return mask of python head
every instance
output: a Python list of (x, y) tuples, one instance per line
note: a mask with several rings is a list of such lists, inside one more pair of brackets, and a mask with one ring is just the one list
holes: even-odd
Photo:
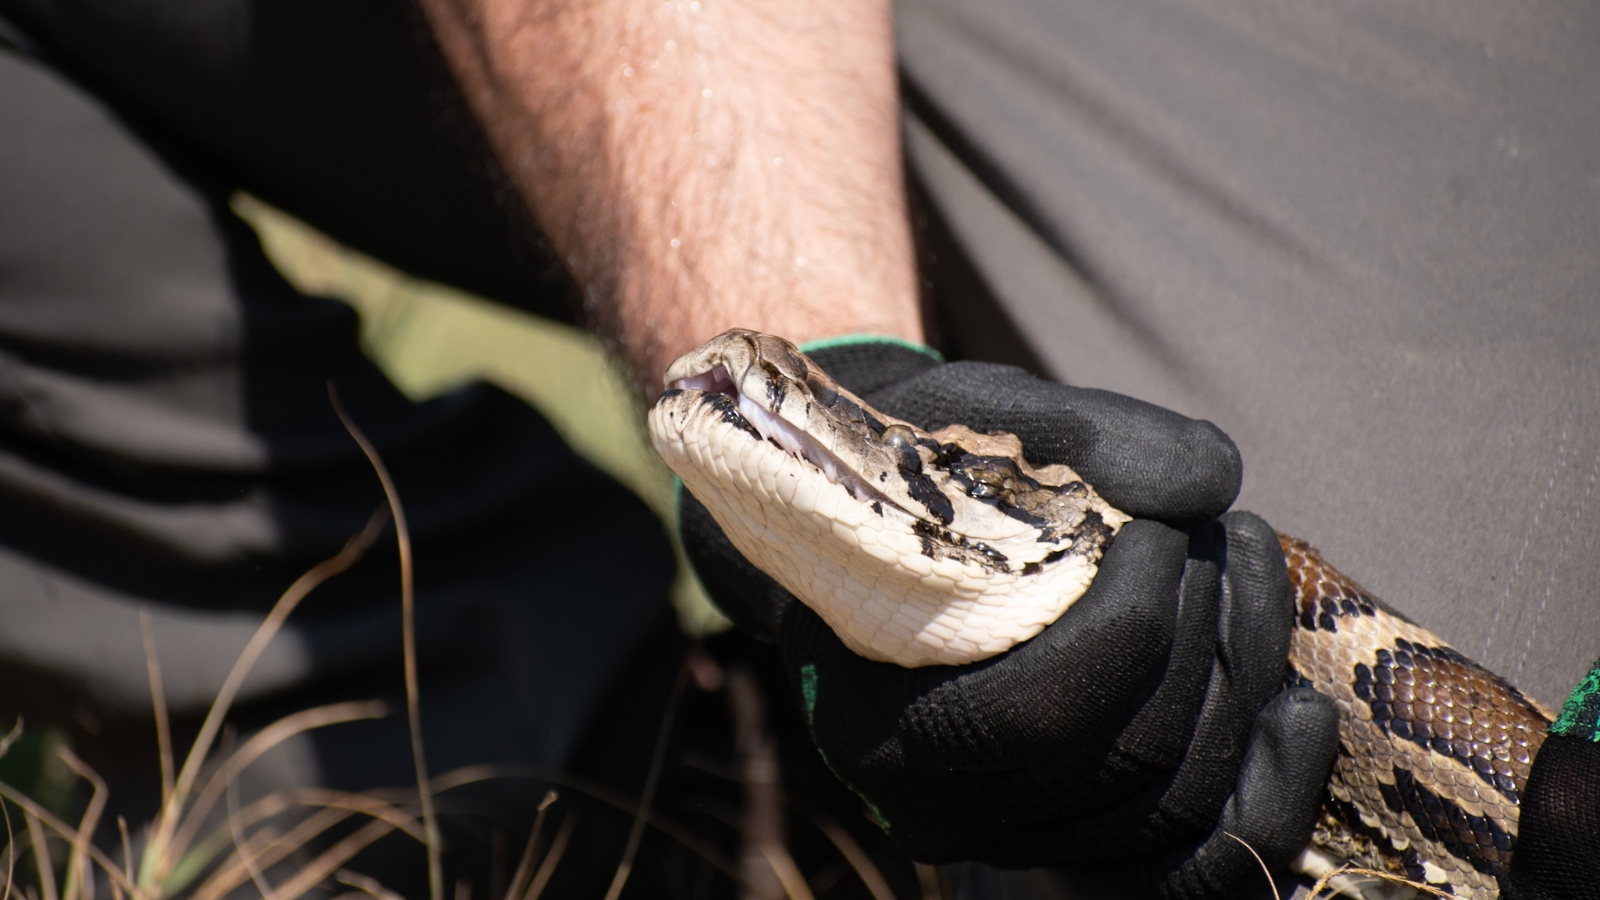
[(862, 656), (908, 667), (968, 663), (995, 655), (1042, 631), (1087, 590), (1108, 540), (1130, 518), (1110, 506), (1065, 465), (1033, 467), (1024, 458), (1019, 440), (1009, 435), (981, 435), (959, 425), (928, 432), (876, 410), (840, 386), (787, 340), (747, 330), (729, 330), (672, 363), (649, 417), (650, 436), (659, 455), (709, 511), (739, 551), (822, 617), (851, 649)]

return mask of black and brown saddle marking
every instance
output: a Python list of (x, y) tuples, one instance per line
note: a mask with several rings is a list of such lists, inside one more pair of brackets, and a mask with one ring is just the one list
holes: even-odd
[[(1316, 840), (1357, 863), (1434, 884), (1462, 897), (1495, 898), (1515, 847), (1520, 796), (1549, 723), (1548, 716), (1514, 687), (1450, 647), (1326, 564), (1315, 550), (1299, 539), (1281, 538), (1293, 588), (1297, 631), (1290, 659), (1292, 680), (1331, 695), (1341, 706), (1341, 751), (1329, 784), (1329, 800)], [(1389, 754), (1362, 751), (1382, 741), (1389, 745)]]

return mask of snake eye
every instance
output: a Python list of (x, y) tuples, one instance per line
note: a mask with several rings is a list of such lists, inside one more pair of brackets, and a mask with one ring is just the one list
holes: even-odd
[(916, 446), (916, 434), (908, 427), (901, 424), (893, 424), (885, 428), (881, 437), (882, 442), (889, 447), (899, 450)]
[(905, 425), (893, 424), (884, 429), (881, 438), (884, 445), (898, 453), (900, 466), (912, 473), (921, 473), (922, 461), (917, 449), (917, 440), (915, 432)]

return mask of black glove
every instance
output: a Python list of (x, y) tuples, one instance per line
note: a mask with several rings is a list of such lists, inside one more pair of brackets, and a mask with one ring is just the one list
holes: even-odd
[(1507, 900), (1577, 900), (1600, 895), (1600, 661), (1596, 662), (1565, 704), (1535, 760), (1520, 801), (1519, 832), (1503, 894)]
[(971, 859), (1000, 865), (1119, 864), (1168, 896), (1225, 896), (1261, 883), (1258, 864), (1224, 829), (1248, 841), (1272, 866), (1288, 862), (1307, 842), (1336, 746), (1337, 711), (1328, 699), (1303, 689), (1281, 693), (1290, 627), (1289, 583), (1275, 534), (1260, 518), (1240, 513), (1217, 519), (1237, 494), (1241, 472), (1236, 447), (1214, 426), (1115, 394), (1043, 382), (1015, 368), (979, 363), (943, 364), (915, 349), (877, 342), (837, 345), (809, 353), (835, 379), (879, 409), (932, 430), (950, 423), (1017, 434), (1033, 464), (1068, 463), (1112, 504), (1135, 516), (1109, 547), (1090, 590), (1046, 631), (1006, 654), (969, 666), (905, 669), (856, 657), (814, 614), (739, 556), (703, 507), (685, 495), (680, 522), (690, 556), (713, 598), (741, 625), (774, 638), (809, 718), (817, 745), (834, 771), (875, 809), (889, 831), (920, 861)]

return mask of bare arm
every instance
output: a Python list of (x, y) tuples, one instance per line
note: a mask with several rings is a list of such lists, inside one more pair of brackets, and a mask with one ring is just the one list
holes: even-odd
[(904, 205), (889, 3), (797, 3), (778, 0), (594, 0), (424, 0), (423, 5), (467, 97), (536, 218), (579, 281), (591, 321), (618, 345), (642, 384), (654, 386), (670, 360), (730, 326), (750, 327), (799, 341), (860, 331), (922, 340), (913, 255)]

